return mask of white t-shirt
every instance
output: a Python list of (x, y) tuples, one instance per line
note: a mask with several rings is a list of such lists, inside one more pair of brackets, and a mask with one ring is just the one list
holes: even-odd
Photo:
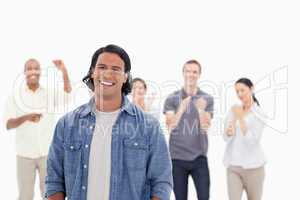
[(116, 120), (119, 113), (119, 110), (112, 112), (101, 112), (95, 109), (94, 110), (96, 117), (96, 123), (91, 144), (88, 171), (89, 169), (88, 178), (87, 200), (94, 200), (98, 199), (105, 200), (109, 200), (110, 185), (111, 165), (111, 140), (112, 128)]

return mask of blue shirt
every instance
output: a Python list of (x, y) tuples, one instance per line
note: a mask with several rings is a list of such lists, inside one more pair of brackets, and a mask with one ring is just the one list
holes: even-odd
[[(150, 115), (145, 113), (128, 101), (124, 95), (120, 112), (112, 129), (111, 156), (110, 200), (148, 200), (154, 196), (164, 200), (168, 200), (173, 186), (171, 161), (166, 142), (158, 121)], [(56, 126), (52, 143), (50, 147), (47, 164), (46, 191), (46, 198), (58, 192), (63, 192), (69, 200), (86, 200), (87, 193), (88, 171), (88, 165), (91, 141), (93, 136), (95, 124), (95, 116), (93, 111), (94, 97), (90, 102), (81, 106), (75, 110), (67, 114), (59, 120)]]

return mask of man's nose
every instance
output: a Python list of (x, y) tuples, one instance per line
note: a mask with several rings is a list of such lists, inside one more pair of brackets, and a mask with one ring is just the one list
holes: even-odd
[(106, 69), (102, 74), (103, 77), (105, 78), (109, 78), (113, 76), (113, 71), (110, 69)]

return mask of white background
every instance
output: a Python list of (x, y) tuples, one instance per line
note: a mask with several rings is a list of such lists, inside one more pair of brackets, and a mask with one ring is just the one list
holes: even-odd
[[(257, 96), (269, 117), (268, 126), (265, 130), (262, 143), (268, 158), (264, 195), (265, 200), (278, 199), (292, 200), (298, 198), (299, 172), (300, 167), (297, 152), (299, 148), (299, 131), (295, 124), (299, 110), (298, 96), (296, 70), (299, 65), (299, 35), (299, 6), (291, 1), (184, 1), (180, 3), (173, 1), (61, 1), (37, 1), (31, 0), (23, 1), (7, 0), (0, 2), (0, 60), (1, 78), (0, 113), (3, 113), (4, 104), (8, 96), (12, 91), (17, 78), (22, 78), (24, 62), (29, 58), (34, 57), (40, 61), (44, 69), (53, 70), (51, 59), (62, 58), (68, 67), (74, 90), (74, 107), (86, 102), (88, 98), (87, 90), (80, 84), (80, 80), (87, 72), (93, 52), (99, 47), (112, 43), (122, 46), (130, 55), (132, 62), (132, 74), (143, 78), (148, 81), (151, 90), (155, 90), (158, 95), (158, 103), (162, 103), (166, 95), (182, 84), (181, 68), (185, 61), (192, 58), (198, 59), (204, 68), (199, 86), (215, 96), (216, 110), (214, 125), (209, 133), (209, 160), (211, 179), (211, 200), (227, 200), (225, 170), (222, 161), (225, 145), (222, 140), (220, 124), (229, 105), (233, 104), (236, 100), (232, 82), (245, 75), (256, 83)], [(16, 199), (17, 193), (14, 141), (14, 131), (7, 132), (1, 122), (0, 147), (0, 190), (2, 199)], [(197, 199), (192, 180), (190, 180), (189, 199)], [(43, 80), (48, 79), (44, 75)]]

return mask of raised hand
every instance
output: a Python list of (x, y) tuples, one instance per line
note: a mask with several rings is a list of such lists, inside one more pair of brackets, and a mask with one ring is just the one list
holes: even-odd
[(206, 131), (207, 131), (211, 124), (211, 114), (207, 112), (201, 112), (199, 115), (200, 120), (200, 124), (201, 128), (205, 130)]
[(182, 113), (186, 111), (187, 108), (189, 103), (190, 103), (191, 99), (191, 96), (189, 96), (187, 97), (181, 101), (179, 108), (179, 112), (183, 112)]
[(195, 102), (196, 108), (197, 106), (198, 111), (205, 111), (205, 110), (207, 106), (207, 102), (204, 98), (200, 98)]
[(62, 71), (66, 69), (66, 67), (63, 61), (59, 59), (54, 60), (52, 61), (58, 70)]
[(230, 121), (226, 130), (226, 131), (227, 136), (231, 137), (229, 136), (234, 136), (235, 134), (235, 130), (234, 121)]
[(242, 119), (244, 117), (245, 113), (245, 112), (242, 107), (243, 106), (234, 106), (232, 109), (233, 112), (236, 119)]

